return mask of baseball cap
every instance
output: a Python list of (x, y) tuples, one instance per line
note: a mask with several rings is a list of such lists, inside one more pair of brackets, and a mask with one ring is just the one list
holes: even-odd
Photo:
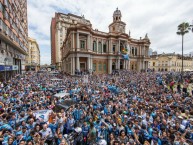
[(16, 133), (16, 136), (22, 135), (22, 131), (20, 131)]

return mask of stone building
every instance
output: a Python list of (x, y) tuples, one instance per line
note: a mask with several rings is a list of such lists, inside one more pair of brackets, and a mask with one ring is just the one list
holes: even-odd
[[(76, 71), (93, 71), (98, 74), (105, 73), (112, 73), (112, 70), (118, 69), (122, 69), (133, 70), (138, 71), (147, 70), (148, 66), (149, 56), (148, 52), (149, 52), (150, 41), (146, 33), (145, 38), (135, 39), (131, 38), (130, 31), (127, 35), (125, 31), (126, 29), (126, 24), (121, 20), (122, 16), (121, 11), (117, 8), (113, 14), (113, 22), (109, 26), (109, 33), (103, 32), (96, 29), (94, 30), (91, 25), (77, 23), (68, 28), (67, 31), (66, 37), (61, 48), (62, 56), (62, 71), (74, 75)], [(129, 59), (124, 59), (122, 54), (123, 50), (127, 50), (127, 55), (129, 55)]]
[[(163, 53), (163, 54), (156, 55), (152, 55), (149, 62), (149, 69), (153, 70), (154, 71), (168, 71), (181, 72), (182, 66), (182, 55), (177, 54), (173, 53), (169, 53), (167, 54)], [(193, 70), (193, 58), (191, 57), (185, 57), (184, 55), (184, 66), (183, 64), (184, 71), (188, 71)]]
[(26, 70), (38, 71), (40, 67), (40, 51), (39, 46), (36, 40), (32, 38), (28, 38), (28, 55), (26, 57)]
[(27, 10), (27, 0), (1, 0), (0, 3), (0, 79), (5, 77), (9, 78), (14, 75), (18, 73), (23, 73), (21, 72), (25, 70), (25, 55), (27, 55), (28, 39), (28, 31)]
[(55, 13), (55, 17), (52, 18), (50, 30), (51, 34), (51, 64), (56, 66), (57, 69), (61, 70), (61, 57), (62, 53), (61, 52), (61, 48), (63, 44), (64, 39), (66, 38), (67, 30), (67, 29), (73, 25), (76, 25), (77, 23), (82, 24), (86, 24), (84, 25), (90, 26), (91, 24), (89, 20), (84, 19), (83, 15), (82, 17), (71, 14)]

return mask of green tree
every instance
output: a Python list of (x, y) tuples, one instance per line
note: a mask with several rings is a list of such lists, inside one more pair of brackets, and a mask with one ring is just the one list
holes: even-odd
[(183, 56), (184, 58), (183, 50), (184, 36), (185, 34), (189, 32), (190, 28), (190, 27), (189, 23), (185, 22), (181, 23), (179, 26), (178, 24), (178, 29), (177, 33), (176, 31), (177, 35), (181, 35), (182, 37), (182, 63), (181, 74), (182, 76), (181, 77), (183, 78), (183, 58), (184, 60)]

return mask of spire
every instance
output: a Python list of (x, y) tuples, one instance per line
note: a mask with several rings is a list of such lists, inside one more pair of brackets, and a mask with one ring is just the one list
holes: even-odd
[(149, 40), (148, 36), (147, 32), (144, 39), (148, 39)]

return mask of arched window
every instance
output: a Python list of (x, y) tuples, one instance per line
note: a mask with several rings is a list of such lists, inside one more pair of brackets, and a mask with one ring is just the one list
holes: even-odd
[(101, 53), (102, 53), (102, 43), (100, 42), (98, 42), (98, 52)]
[(120, 61), (120, 69), (123, 69), (123, 63), (124, 62)]
[(137, 56), (137, 48), (135, 48), (135, 56)]
[(112, 64), (112, 70), (115, 70), (116, 69), (116, 65), (114, 61)]
[(96, 45), (96, 41), (93, 41), (93, 51), (96, 52), (97, 50)]
[(133, 63), (131, 69), (134, 70), (134, 66)]
[(123, 44), (121, 42), (120, 44), (120, 50), (119, 50), (121, 53), (124, 48)]

